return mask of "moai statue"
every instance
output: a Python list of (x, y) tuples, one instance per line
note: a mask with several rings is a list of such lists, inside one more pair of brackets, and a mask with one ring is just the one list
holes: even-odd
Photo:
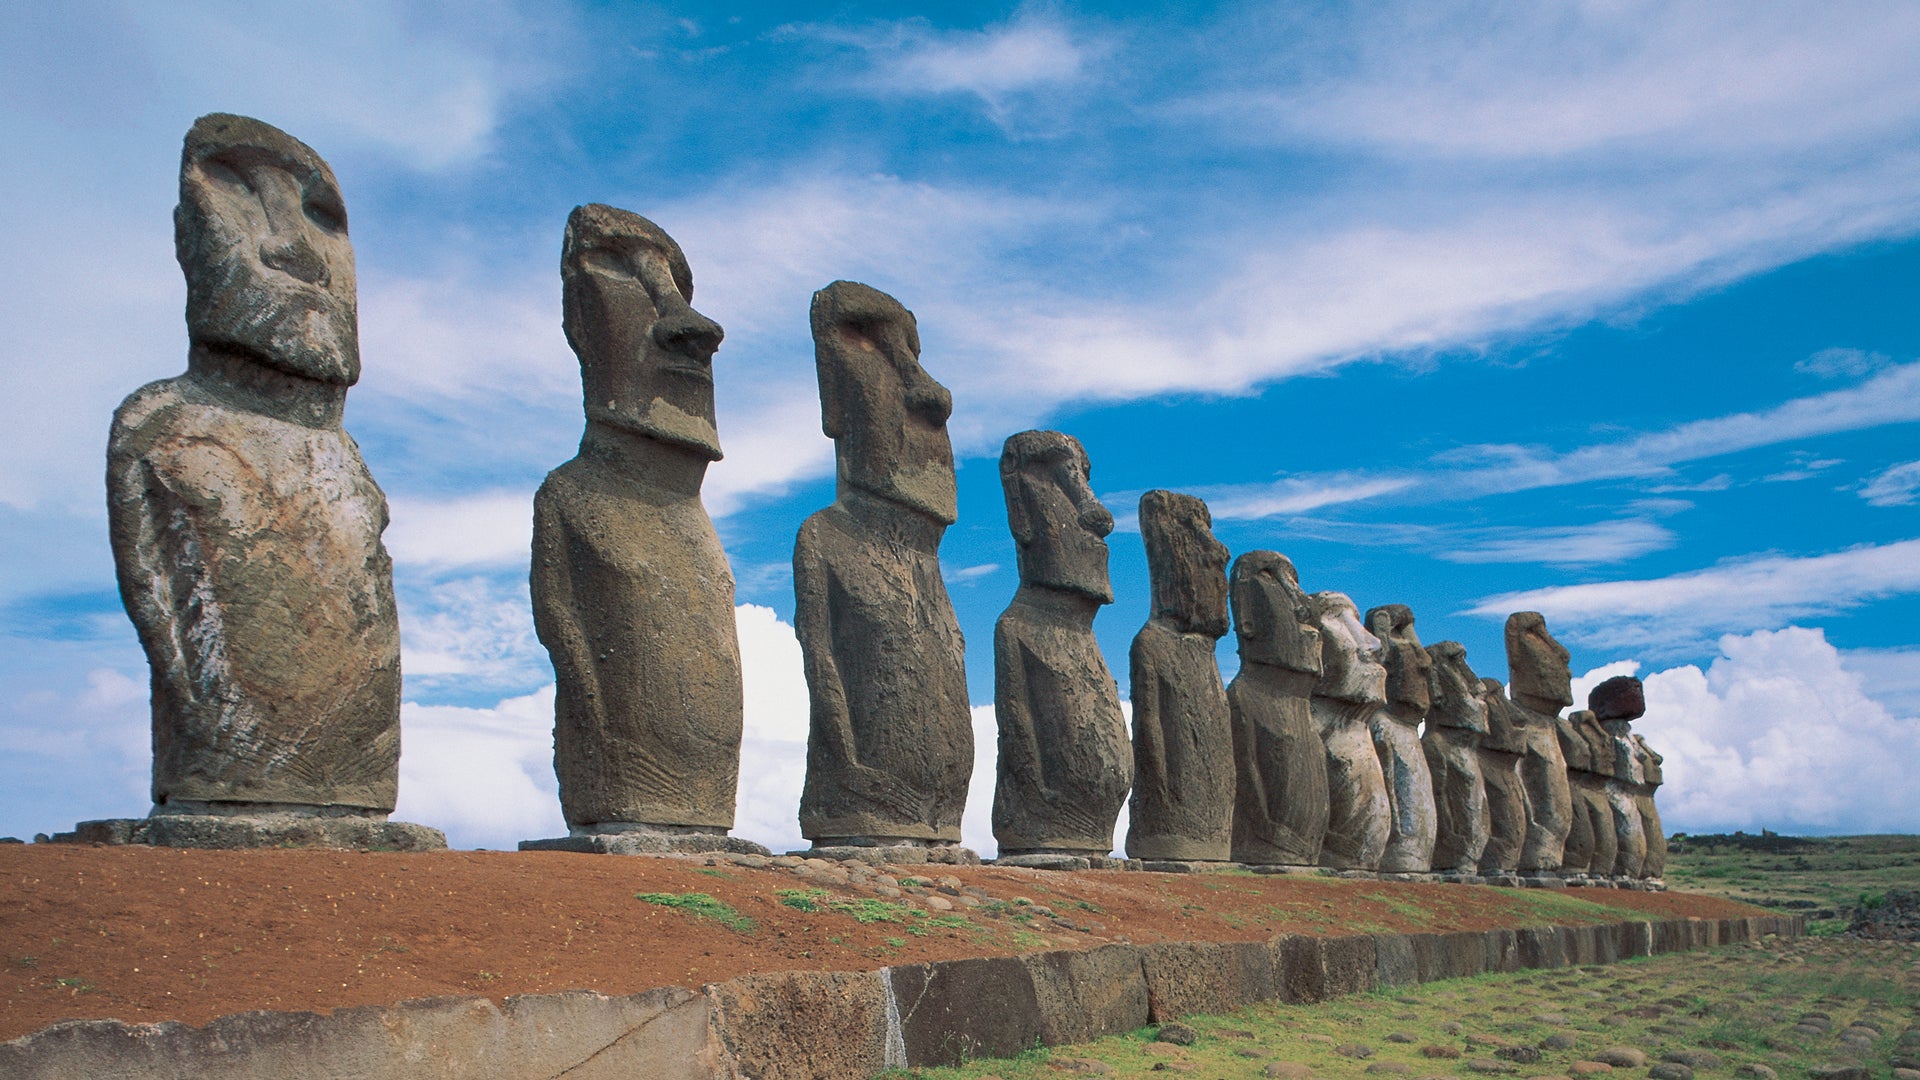
[(1521, 778), (1521, 760), (1527, 751), (1526, 732), (1528, 721), (1525, 713), (1510, 701), (1501, 682), (1492, 678), (1482, 678), (1481, 685), (1488, 729), (1480, 744), (1480, 765), (1488, 802), (1489, 836), (1479, 864), (1483, 874), (1511, 876), (1519, 867), (1531, 817), (1526, 790)]
[(1227, 690), (1233, 725), (1233, 752), (1237, 773), (1232, 829), (1232, 859), (1242, 864), (1317, 867), (1330, 812), (1325, 746), (1313, 717), (1310, 698), (1322, 666), (1320, 634), (1306, 594), (1301, 590), (1293, 563), (1275, 551), (1249, 551), (1234, 560), (1231, 577), (1232, 616), (1239, 645), (1240, 670)]
[(699, 493), (708, 465), (722, 456), (715, 425), (712, 361), (723, 329), (689, 306), (694, 285), (681, 247), (653, 222), (624, 210), (595, 204), (576, 207), (567, 222), (561, 262), (564, 332), (581, 365), (586, 424), (578, 455), (549, 474), (534, 499), (531, 592), (535, 628), (556, 669), (555, 766), (569, 837), (525, 842), (521, 848), (621, 852), (766, 850), (726, 835), (733, 823), (742, 731), (743, 696), (732, 575)]
[(296, 138), (253, 118), (215, 113), (198, 119), (185, 138), (175, 222), (176, 254), (186, 277), (189, 350), (185, 374), (149, 384), (129, 396), (115, 414), (108, 449), (108, 522), (121, 596), (150, 662), (154, 761), (150, 818), (82, 824), (80, 839), (195, 846), (445, 847), (439, 831), (385, 820), (395, 804), (400, 746), (400, 647), (390, 558), (381, 541), (388, 505), (342, 423), (345, 396), (360, 374), (354, 260), (341, 193), (328, 163)]
[(1111, 853), (1115, 820), (1132, 784), (1133, 760), (1125, 713), (1091, 626), (1100, 606), (1112, 603), (1106, 538), (1115, 522), (1089, 486), (1090, 464), (1083, 446), (1071, 436), (1051, 431), (1025, 431), (1006, 439), (999, 464), (1011, 532), (1017, 545), (1020, 586), (995, 631), (995, 707), (999, 736), (992, 824), (1003, 863), (1080, 868)]
[(897, 300), (865, 285), (840, 280), (815, 293), (810, 311), (825, 433), (836, 442), (836, 501), (808, 518), (799, 531), (794, 556), (796, 623), (812, 707), (807, 774), (800, 805), (801, 831), (824, 854), (843, 855), (858, 847), (921, 846), (933, 862), (971, 861), (977, 857), (957, 846), (974, 755), (962, 636), (940, 573), (938, 543), (957, 516), (952, 452), (946, 428), (952, 395), (921, 368), (916, 321)]
[(1560, 710), (1572, 704), (1569, 652), (1548, 633), (1543, 616), (1536, 612), (1519, 612), (1508, 616), (1505, 633), (1512, 701), (1529, 716), (1525, 734), (1526, 751), (1521, 760), (1521, 778), (1526, 788), (1530, 815), (1527, 838), (1521, 857), (1520, 870), (1533, 875), (1555, 874), (1560, 868), (1573, 820), (1572, 797), (1557, 727)]
[(1311, 709), (1326, 748), (1330, 809), (1328, 827), (1321, 853), (1321, 866), (1345, 870), (1377, 871), (1386, 852), (1391, 830), (1391, 803), (1370, 728), (1374, 714), (1386, 707), (1386, 671), (1379, 658), (1380, 642), (1365, 628), (1351, 599), (1339, 592), (1319, 592), (1309, 598), (1322, 639), (1322, 671), (1311, 697)]
[(1667, 843), (1655, 801), (1655, 794), (1663, 782), (1662, 765), (1664, 759), (1647, 744), (1642, 736), (1634, 734), (1631, 738), (1635, 748), (1642, 778), (1640, 789), (1636, 794), (1635, 802), (1640, 814), (1646, 849), (1641, 875), (1643, 879), (1660, 880), (1663, 876), (1667, 855)]
[[(1647, 838), (1636, 798), (1645, 779), (1630, 732), (1630, 723), (1645, 713), (1644, 689), (1640, 679), (1630, 676), (1617, 676), (1601, 682), (1589, 693), (1588, 705), (1609, 739), (1606, 747), (1595, 747), (1596, 762), (1604, 765), (1604, 789), (1616, 842), (1616, 857), (1608, 873), (1630, 882), (1642, 876), (1647, 847)], [(1604, 872), (1596, 864), (1593, 873)]]
[(1612, 771), (1611, 740), (1602, 729), (1593, 711), (1577, 709), (1555, 722), (1568, 770), (1569, 787), (1572, 798), (1572, 821), (1562, 865), (1563, 875), (1610, 879), (1618, 851), (1616, 834), (1606, 797), (1603, 770)]
[(1431, 870), (1437, 831), (1434, 784), (1420, 740), (1419, 725), (1425, 720), (1431, 704), (1430, 679), (1432, 661), (1418, 639), (1413, 614), (1408, 606), (1396, 604), (1369, 609), (1364, 620), (1368, 629), (1381, 643), (1381, 659), (1386, 671), (1386, 706), (1370, 718), (1371, 736), (1381, 765), (1391, 811), (1390, 837), (1379, 868), (1385, 873), (1425, 873)]
[(1131, 858), (1162, 861), (1225, 861), (1231, 857), (1231, 822), (1235, 793), (1231, 711), (1214, 656), (1215, 643), (1228, 629), (1227, 549), (1212, 535), (1210, 514), (1200, 498), (1156, 489), (1141, 496), (1139, 522), (1148, 558), (1154, 612), (1132, 643), (1130, 676), (1135, 773), (1126, 850)]
[(1467, 664), (1465, 648), (1459, 642), (1443, 641), (1425, 649), (1432, 661), (1430, 673), (1430, 706), (1421, 743), (1431, 773), (1435, 797), (1436, 837), (1432, 869), (1455, 877), (1475, 877), (1489, 839), (1491, 824), (1487, 792), (1481, 768), (1481, 743), (1488, 730), (1487, 711), (1480, 680)]

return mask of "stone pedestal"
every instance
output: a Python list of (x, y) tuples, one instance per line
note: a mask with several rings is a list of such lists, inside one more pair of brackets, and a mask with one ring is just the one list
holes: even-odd
[(313, 848), (416, 852), (447, 849), (446, 837), (440, 830), (411, 823), (390, 821), (383, 815), (331, 814), (264, 812), (260, 813), (158, 814), (145, 818), (80, 821), (72, 832), (56, 833), (48, 839), (54, 843), (137, 845), (202, 849)]

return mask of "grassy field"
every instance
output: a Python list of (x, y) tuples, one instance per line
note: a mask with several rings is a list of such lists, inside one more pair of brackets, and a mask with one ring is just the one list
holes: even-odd
[(1854, 907), (1874, 903), (1890, 889), (1920, 890), (1920, 836), (1896, 835), (1811, 838), (1782, 836), (1764, 832), (1758, 836), (1741, 833), (1693, 836), (1675, 834), (1664, 879), (1671, 888), (1720, 895), (1781, 911), (1806, 914), (1814, 934), (1838, 933), (1845, 930)]
[(1828, 937), (1764, 941), (1706, 952), (1671, 954), (1607, 966), (1492, 975), (1359, 995), (1316, 1006), (1260, 1005), (1222, 1016), (1196, 1017), (1079, 1046), (1034, 1050), (1017, 1058), (889, 1074), (923, 1080), (1057, 1080), (1065, 1074), (1129, 1078), (1181, 1073), (1211, 1080), (1331, 1080), (1342, 1077), (1461, 1078), (1510, 1075), (1516, 1078), (1621, 1075), (1801, 1080), (1833, 1066), (1862, 1066), (1871, 1080), (1894, 1080), (1894, 1069), (1920, 1064), (1920, 945)]

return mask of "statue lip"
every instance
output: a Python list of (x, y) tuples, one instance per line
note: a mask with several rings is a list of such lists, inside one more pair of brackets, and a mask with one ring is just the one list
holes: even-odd
[(656, 370), (662, 373), (669, 373), (696, 380), (711, 385), (714, 381), (710, 363), (705, 363), (686, 357), (682, 354), (674, 354), (674, 361), (660, 365)]

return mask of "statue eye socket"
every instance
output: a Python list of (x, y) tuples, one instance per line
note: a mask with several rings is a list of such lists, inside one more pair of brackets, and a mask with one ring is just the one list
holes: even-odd
[(256, 190), (244, 167), (218, 157), (210, 157), (200, 162), (200, 170), (205, 177), (222, 185), (253, 193)]
[(336, 233), (345, 232), (346, 222), (344, 208), (327, 200), (309, 199), (303, 203), (304, 212), (310, 220), (324, 229)]

